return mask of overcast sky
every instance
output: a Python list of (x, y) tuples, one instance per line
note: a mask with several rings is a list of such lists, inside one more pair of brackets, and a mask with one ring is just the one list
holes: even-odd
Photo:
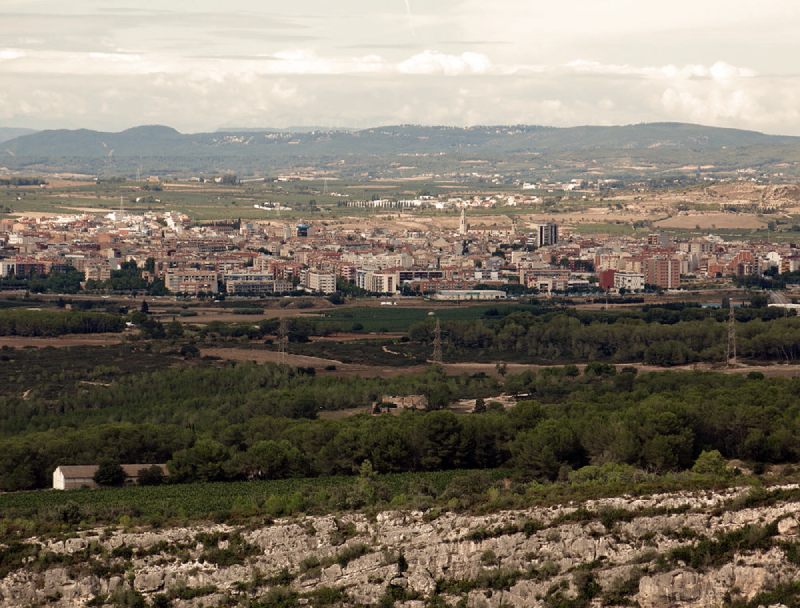
[(224, 0), (0, 0), (0, 126), (120, 130), (137, 124), (167, 124), (187, 133), (227, 127), (283, 127), (293, 125), (356, 127), (404, 123), (465, 125), (523, 123), (561, 126), (675, 120), (800, 135), (800, 2), (793, 0)]

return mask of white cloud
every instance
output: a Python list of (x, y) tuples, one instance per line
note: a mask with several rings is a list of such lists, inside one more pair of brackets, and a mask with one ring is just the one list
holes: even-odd
[(18, 49), (10, 49), (0, 49), (0, 60), (13, 60), (18, 59), (25, 56), (24, 52)]
[(625, 64), (607, 64), (592, 60), (578, 59), (564, 64), (567, 70), (579, 74), (610, 76), (631, 76), (658, 79), (709, 79), (722, 82), (729, 81), (739, 78), (751, 78), (757, 76), (756, 72), (748, 68), (734, 66), (722, 61), (718, 61), (710, 65), (694, 64), (689, 64), (681, 66), (670, 64), (659, 66), (636, 66)]
[(94, 0), (2, 0), (0, 6), (0, 118), (6, 125), (120, 128), (144, 122), (168, 123), (184, 130), (203, 130), (219, 125), (277, 126), (306, 123), (357, 126), (402, 122), (462, 124), (517, 122), (561, 125), (680, 120), (800, 134), (800, 80), (795, 74), (800, 43), (794, 34), (800, 27), (800, 4), (794, 0), (770, 0), (756, 4), (742, 0), (674, 0), (668, 4), (632, 0), (561, 0), (554, 2), (463, 0), (411, 1), (413, 28), (409, 27), (406, 2), (362, 0), (279, 2), (193, 0), (191, 10), (169, 10), (175, 0), (119, 0), (111, 11)]
[(397, 68), (400, 73), (420, 75), (441, 74), (450, 76), (466, 74), (484, 74), (490, 71), (492, 63), (485, 54), (473, 52), (465, 52), (458, 55), (450, 54), (429, 50), (423, 52), (415, 55), (400, 63)]

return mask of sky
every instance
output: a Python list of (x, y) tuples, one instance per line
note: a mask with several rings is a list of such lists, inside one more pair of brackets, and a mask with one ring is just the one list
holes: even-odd
[(36, 128), (88, 128), (115, 131), (142, 124), (168, 124), (183, 132), (213, 131), (219, 128), (313, 126), (360, 128), (379, 125), (409, 123), (466, 126), (482, 124), (605, 125), (674, 120), (800, 136), (800, 2), (792, 0), (302, 0), (0, 0), (0, 125)]

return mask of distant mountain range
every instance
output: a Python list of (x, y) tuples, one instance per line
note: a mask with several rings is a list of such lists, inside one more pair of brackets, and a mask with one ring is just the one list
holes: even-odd
[(16, 138), (20, 136), (31, 134), (37, 132), (33, 129), (19, 128), (10, 128), (0, 127), (0, 143)]
[[(0, 148), (0, 166), (29, 171), (77, 171), (98, 174), (130, 174), (138, 169), (149, 173), (170, 174), (229, 171), (264, 174), (299, 167), (332, 167), (342, 174), (352, 173), (387, 176), (412, 167), (420, 172), (477, 171), (469, 166), (478, 162), (513, 173), (557, 173), (617, 176), (648, 175), (678, 171), (693, 171), (693, 167), (713, 165), (713, 171), (731, 171), (749, 166), (762, 171), (780, 170), (794, 175), (800, 166), (800, 137), (769, 135), (757, 132), (680, 123), (651, 123), (622, 126), (585, 126), (566, 128), (534, 126), (483, 126), (466, 128), (406, 125), (357, 130), (306, 129), (300, 130), (254, 129), (183, 134), (170, 127), (156, 125), (136, 127), (116, 133), (87, 130), (46, 130), (8, 138)], [(0, 138), (10, 130), (0, 129)]]

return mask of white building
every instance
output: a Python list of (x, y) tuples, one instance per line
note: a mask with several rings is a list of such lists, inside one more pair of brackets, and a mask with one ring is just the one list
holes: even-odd
[(336, 276), (334, 273), (324, 272), (317, 270), (309, 270), (306, 274), (306, 286), (309, 290), (326, 294), (330, 294), (336, 292)]
[[(96, 488), (97, 484), (94, 480), (94, 476), (100, 466), (96, 465), (62, 465), (53, 470), (53, 488), (59, 490), (67, 490), (85, 488)], [(160, 468), (165, 476), (169, 473), (165, 464), (122, 464), (121, 466), (126, 475), (125, 483), (130, 484), (137, 483), (139, 476), (142, 471), (151, 467), (156, 466)]]
[(277, 292), (284, 292), (293, 290), (293, 286), (290, 281), (280, 280), (276, 280), (271, 273), (261, 272), (253, 272), (249, 273), (229, 273), (225, 275), (225, 289), (227, 294), (237, 296), (262, 296)]
[(456, 301), (481, 301), (502, 300), (507, 299), (507, 293), (501, 290), (439, 290), (431, 296), (431, 299), (437, 300)]
[(185, 269), (183, 270), (169, 270), (165, 277), (165, 285), (170, 292), (177, 293), (186, 293), (195, 295), (201, 292), (218, 294), (218, 274), (215, 272), (197, 269)]
[(614, 287), (617, 289), (624, 289), (629, 292), (640, 291), (644, 289), (645, 282), (644, 275), (640, 273), (621, 271), (617, 271), (614, 275)]

